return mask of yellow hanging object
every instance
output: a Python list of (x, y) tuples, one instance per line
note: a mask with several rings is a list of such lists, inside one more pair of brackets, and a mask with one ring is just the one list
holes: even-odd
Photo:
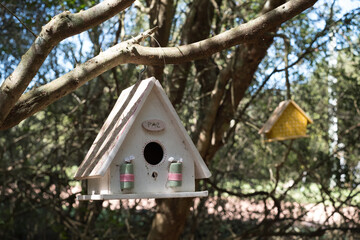
[(312, 119), (292, 100), (285, 100), (287, 101), (282, 101), (279, 105), (274, 111), (268, 120), (264, 125), (259, 131), (259, 134), (265, 134), (266, 140), (268, 142), (307, 137), (306, 133), (306, 129), (308, 124), (313, 123)]

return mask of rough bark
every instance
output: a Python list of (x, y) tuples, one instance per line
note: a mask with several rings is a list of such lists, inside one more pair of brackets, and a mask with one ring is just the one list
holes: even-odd
[(192, 198), (182, 198), (178, 199), (156, 200), (157, 206), (157, 212), (152, 223), (151, 230), (148, 236), (148, 240), (176, 239), (180, 239), (179, 238), (184, 228), (188, 214), (189, 214), (189, 210), (193, 202)]
[[(0, 94), (0, 106), (1, 118), (7, 117), (0, 128), (5, 129), (11, 127), (65, 95), (79, 87), (85, 82), (118, 65), (126, 63), (131, 63), (149, 65), (160, 65), (164, 64), (164, 57), (167, 64), (177, 64), (208, 57), (217, 52), (242, 43), (256, 42), (256, 39), (260, 39), (264, 37), (263, 35), (270, 31), (314, 4), (318, 0), (293, 0), (249, 22), (207, 39), (198, 42), (177, 47), (156, 48), (139, 46), (139, 41), (133, 42), (129, 41), (118, 44), (85, 63), (80, 65), (64, 76), (37, 89), (33, 89), (20, 98), (14, 107), (14, 105), (20, 96), (19, 93), (24, 91), (24, 87), (31, 80), (26, 74), (33, 74), (33, 69), (38, 69), (41, 64), (33, 55), (33, 59), (29, 63), (26, 56), (23, 60), (35, 68), (26, 67), (24, 70), (21, 62), (17, 70), (3, 83)], [(88, 76), (84, 76), (84, 69), (92, 73)], [(80, 30), (76, 28), (77, 30), (73, 30), (68, 34), (74, 34)], [(65, 84), (61, 83), (60, 79), (67, 79)], [(68, 13), (64, 13), (63, 18), (68, 18)], [(140, 40), (148, 35), (139, 35)], [(107, 62), (107, 64), (100, 64), (95, 61)], [(7, 118), (8, 113), (11, 109), (11, 114)], [(37, 48), (35, 43), (31, 48)], [(22, 76), (17, 80), (13, 79), (19, 78), (18, 73)], [(39, 49), (43, 52), (43, 46)], [(88, 19), (82, 17), (83, 21)], [(132, 1), (122, 1), (127, 3)], [(87, 69), (91, 65), (91, 70)], [(36, 63), (37, 67), (32, 64)], [(29, 52), (34, 51), (30, 49)]]
[(215, 85), (211, 93), (210, 99), (208, 101), (207, 106), (204, 110), (203, 116), (203, 120), (197, 125), (198, 133), (195, 139), (197, 148), (205, 161), (209, 162), (210, 158), (207, 158), (207, 153), (209, 149), (211, 144), (212, 134), (213, 128), (216, 121), (220, 121), (219, 116), (217, 113), (221, 102), (226, 91), (225, 88), (231, 78), (232, 70), (232, 66), (231, 61), (219, 74), (216, 79)]
[[(150, 28), (158, 27), (158, 31), (156, 31), (150, 41), (150, 45), (153, 47), (165, 47), (168, 45), (171, 29), (172, 21), (174, 17), (176, 7), (173, 0), (149, 0), (148, 5), (150, 9)], [(149, 66), (149, 76), (153, 76), (161, 82), (163, 81), (163, 75), (164, 65), (158, 66)]]
[[(246, 91), (251, 83), (255, 72), (260, 62), (266, 54), (268, 47), (272, 44), (273, 38), (270, 34), (264, 34), (261, 38), (257, 38), (251, 43), (245, 43), (238, 46), (227, 65), (218, 75), (215, 88), (211, 91), (211, 96), (207, 103), (204, 113), (203, 121), (200, 121), (197, 127), (199, 133), (196, 140), (198, 149), (207, 163), (210, 161), (214, 155), (222, 145), (225, 132), (228, 130), (230, 122), (235, 116), (237, 108)], [(261, 14), (265, 14), (277, 7), (285, 2), (284, 0), (271, 0), (265, 2)], [(224, 90), (226, 85), (229, 85), (228, 90)], [(271, 32), (277, 29), (275, 28), (268, 31)]]
[[(157, 200), (157, 211), (152, 223), (152, 227), (147, 238), (150, 240), (163, 239), (178, 239), (183, 231), (189, 212), (190, 207), (193, 199), (185, 198), (183, 199), (161, 199)], [(191, 10), (184, 26), (184, 30), (182, 33), (182, 43), (191, 43), (205, 39), (209, 36), (214, 9), (209, 0), (198, 0), (193, 2)], [(190, 63), (187, 63), (174, 66), (171, 79), (169, 79), (170, 91), (170, 98), (173, 104), (180, 103), (177, 101), (181, 101), (183, 92), (185, 89), (186, 82), (191, 64)], [(195, 62), (199, 71), (203, 71), (210, 60), (200, 60)], [(201, 77), (202, 81), (205, 82), (211, 80), (204, 77)]]
[[(204, 39), (208, 38), (210, 29), (213, 12), (213, 8), (210, 1), (198, 0), (193, 2), (183, 27), (182, 26), (181, 43), (184, 45), (200, 41)], [(169, 86), (170, 99), (172, 103), (175, 107), (181, 103), (185, 89), (189, 72), (192, 64), (189, 62), (187, 62), (182, 64), (178, 64), (174, 66), (170, 79), (168, 80)]]
[(216, 117), (212, 130), (210, 139), (207, 139), (207, 146), (205, 159), (208, 161), (213, 158), (218, 149), (224, 144), (223, 140), (225, 134), (229, 128), (231, 120), (235, 118), (239, 103), (243, 98), (254, 77), (254, 75), (262, 59), (266, 56), (267, 50), (273, 42), (273, 37), (268, 36), (256, 43), (252, 44), (245, 44), (237, 50), (237, 56), (235, 60), (231, 74), (232, 83), (230, 89), (227, 91), (221, 104), (217, 110)]
[[(254, 77), (254, 75), (260, 63), (267, 53), (267, 51), (273, 42), (273, 34), (267, 34), (251, 43), (240, 44), (234, 55), (231, 72), (231, 77), (232, 81), (231, 86), (228, 91), (227, 91), (221, 104), (218, 108), (216, 114), (215, 113), (216, 119), (212, 128), (211, 135), (207, 141), (207, 147), (202, 151), (206, 151), (206, 156), (203, 158), (208, 161), (213, 158), (213, 157), (218, 150), (224, 143), (223, 139), (225, 134), (229, 129), (230, 121), (235, 118), (239, 103), (243, 98)], [(280, 5), (285, 3), (285, 0), (268, 0), (264, 6), (262, 13), (263, 14), (272, 10)], [(278, 29), (275, 27), (269, 30), (270, 32), (274, 32)]]
[[(222, 144), (224, 132), (229, 128), (229, 123), (235, 116), (237, 107), (243, 97), (253, 78), (255, 72), (259, 64), (267, 52), (267, 50), (272, 43), (273, 38), (270, 34), (264, 36), (250, 44), (244, 44), (238, 47), (229, 64), (218, 75), (218, 69), (215, 63), (209, 59), (196, 61), (195, 66), (198, 73), (198, 80), (201, 86), (201, 94), (206, 96), (201, 99), (200, 104), (200, 119), (197, 127), (200, 131), (197, 143), (197, 147), (200, 153), (207, 163), (209, 162)], [(179, 228), (185, 225), (187, 215), (190, 205), (185, 205), (190, 201), (187, 199), (182, 199), (178, 200), (170, 199), (159, 202), (157, 214), (153, 222), (150, 239), (162, 239), (166, 236), (172, 239), (179, 239), (181, 232)], [(201, 22), (204, 32), (209, 31), (210, 25), (206, 25), (206, 19)], [(226, 91), (225, 87), (228, 83), (232, 78), (232, 85), (230, 89)], [(177, 203), (179, 211), (175, 211), (170, 207)], [(173, 222), (170, 220), (175, 218), (177, 223), (176, 227), (172, 226)], [(198, 28), (197, 35), (203, 37), (200, 32)], [(206, 13), (201, 16), (209, 17)], [(282, 4), (282, 2), (277, 1), (277, 4)], [(202, 9), (208, 9), (203, 6)], [(277, 7), (276, 4), (271, 6)], [(275, 28), (270, 30), (272, 32)], [(209, 91), (211, 94), (207, 95)], [(215, 141), (210, 140), (214, 138)]]
[[(217, 64), (214, 62), (213, 58), (208, 58), (195, 61), (195, 67), (197, 74), (197, 80), (201, 85), (200, 92), (201, 96), (199, 102), (199, 113), (200, 113), (198, 122), (203, 122), (205, 115), (203, 114), (205, 109), (209, 102), (211, 97), (208, 93), (209, 93), (214, 89), (214, 85), (216, 81), (219, 72)], [(203, 1), (204, 3), (199, 8), (197, 15), (201, 15), (201, 18), (197, 20), (198, 34), (199, 38), (206, 39), (210, 34), (211, 26), (213, 21), (214, 15), (214, 4), (210, 1)]]

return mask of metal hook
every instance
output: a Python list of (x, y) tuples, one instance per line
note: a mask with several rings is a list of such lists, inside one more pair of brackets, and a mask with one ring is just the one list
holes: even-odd
[(144, 68), (141, 70), (139, 74), (138, 81), (140, 81), (143, 74), (147, 69), (147, 65), (144, 65)]

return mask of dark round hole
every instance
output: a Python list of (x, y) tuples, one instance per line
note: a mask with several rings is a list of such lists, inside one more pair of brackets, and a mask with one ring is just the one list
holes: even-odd
[(144, 149), (144, 155), (145, 159), (148, 163), (152, 165), (156, 165), (162, 161), (164, 153), (162, 148), (160, 144), (156, 142), (151, 142), (147, 144)]

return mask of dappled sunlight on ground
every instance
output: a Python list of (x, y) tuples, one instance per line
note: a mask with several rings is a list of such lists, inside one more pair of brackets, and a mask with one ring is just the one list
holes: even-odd
[[(279, 217), (283, 219), (287, 218), (296, 219), (310, 226), (315, 224), (336, 225), (343, 223), (347, 217), (356, 223), (360, 223), (359, 219), (360, 213), (359, 209), (354, 207), (345, 207), (338, 210), (332, 206), (326, 206), (322, 203), (316, 204), (312, 203), (306, 204), (283, 202), (280, 206), (276, 207), (273, 200), (262, 201), (254, 200), (243, 200), (236, 197), (228, 197), (224, 198), (210, 197), (205, 202), (204, 206), (207, 210), (207, 213), (219, 216), (222, 220), (236, 220), (261, 222), (265, 217), (265, 211), (268, 219), (274, 219), (278, 214), (278, 207), (282, 208)], [(103, 202), (103, 207), (108, 207), (112, 210), (123, 208), (127, 209), (135, 207), (136, 210), (151, 210), (156, 206), (155, 199), (125, 199), (123, 200), (107, 200)], [(79, 186), (60, 195), (66, 197), (70, 194), (79, 193), (81, 190)], [(199, 208), (200, 199), (196, 197), (192, 210)]]
[[(265, 209), (268, 215), (267, 218), (272, 219), (278, 214), (278, 209), (274, 206), (274, 202), (270, 200), (266, 201), (259, 201), (241, 200), (235, 197), (229, 197), (220, 199), (223, 204), (219, 204), (219, 198), (209, 198), (204, 205), (208, 208), (208, 213), (218, 215), (224, 220), (228, 219), (232, 220), (236, 219), (245, 221), (254, 220), (259, 222), (263, 220), (265, 216)], [(331, 206), (325, 206), (322, 204), (303, 204), (286, 202), (281, 204), (281, 209), (280, 218), (298, 218), (299, 221), (306, 222), (310, 224), (330, 224), (330, 225), (343, 223), (345, 217), (357, 223), (360, 223), (359, 218), (360, 210), (355, 207), (345, 207), (338, 210)], [(195, 199), (195, 205), (199, 200), (200, 199)]]
[[(360, 224), (360, 212), (359, 208), (350, 206), (340, 207), (337, 204), (336, 207), (329, 205), (326, 206), (322, 203), (311, 203), (283, 202), (279, 205), (275, 206), (274, 201), (269, 199), (265, 201), (253, 200), (245, 200), (235, 197), (210, 197), (206, 199), (204, 204), (200, 204), (200, 198), (195, 198), (193, 207), (190, 210), (202, 211), (206, 210), (208, 214), (217, 216), (223, 220), (235, 220), (261, 222), (264, 218), (271, 219), (278, 217), (281, 219), (295, 219), (303, 224), (310, 226), (317, 225), (339, 225), (345, 222), (349, 223)], [(122, 200), (109, 200), (103, 201), (103, 208), (109, 208), (114, 211), (121, 208), (128, 209), (134, 208), (139, 211), (144, 210), (155, 210), (156, 204), (155, 199), (126, 199)], [(60, 198), (64, 200), (64, 205), (69, 204), (66, 200), (75, 194), (78, 195), (81, 191), (81, 187), (77, 185), (76, 186), (68, 188), (60, 193)], [(53, 184), (49, 186), (48, 192), (43, 192), (42, 197), (46, 199), (53, 198), (49, 195), (56, 195), (57, 187)], [(4, 192), (0, 187), (0, 192), (9, 195), (14, 191), (8, 187)], [(34, 187), (33, 194), (41, 194), (41, 189)], [(78, 207), (79, 201), (75, 200), (72, 207)], [(201, 205), (204, 209), (199, 209)], [(277, 213), (280, 208), (280, 214)], [(17, 187), (15, 185), (11, 187)]]
[(120, 209), (121, 207), (128, 208), (136, 208), (136, 210), (148, 210), (153, 208), (156, 206), (155, 201), (155, 199), (126, 199), (122, 200), (107, 200), (103, 202), (103, 207), (110, 207), (111, 210)]

